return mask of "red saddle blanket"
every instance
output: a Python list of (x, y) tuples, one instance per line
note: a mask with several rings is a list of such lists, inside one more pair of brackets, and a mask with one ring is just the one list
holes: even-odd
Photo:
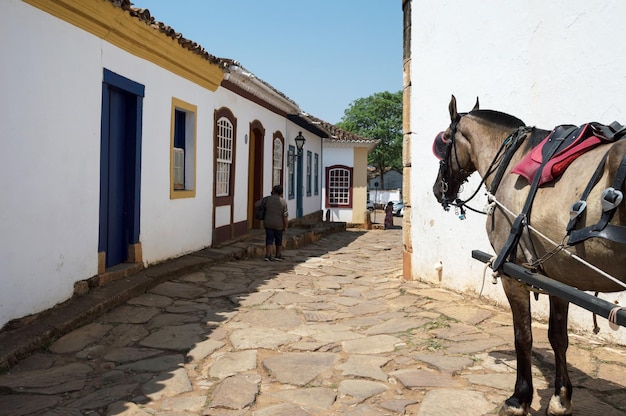
[[(557, 152), (545, 165), (540, 174), (539, 187), (558, 178), (575, 159), (589, 150), (601, 143), (601, 139), (594, 135), (593, 131), (589, 124), (585, 124), (579, 128), (579, 134), (572, 142), (563, 149)], [(543, 162), (543, 151), (544, 146), (555, 132), (553, 131), (537, 146), (530, 152), (515, 166), (511, 172), (522, 176), (531, 184), (540, 167)]]

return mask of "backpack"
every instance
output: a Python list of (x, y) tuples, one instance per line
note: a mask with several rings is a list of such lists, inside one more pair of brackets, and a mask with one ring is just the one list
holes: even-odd
[(255, 214), (255, 218), (258, 220), (264, 220), (266, 209), (266, 201), (267, 197), (264, 197), (258, 204), (256, 207)]

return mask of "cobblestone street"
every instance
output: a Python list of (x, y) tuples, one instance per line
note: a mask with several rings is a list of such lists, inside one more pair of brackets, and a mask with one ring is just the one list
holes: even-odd
[[(285, 250), (285, 262), (264, 262), (262, 258), (237, 259), (184, 274), (156, 286), (69, 333), (22, 360), (0, 376), (0, 414), (7, 415), (229, 416), (234, 415), (274, 416), (327, 415), (416, 415), (420, 416), (493, 415), (512, 391), (515, 380), (515, 359), (510, 312), (469, 294), (460, 294), (420, 282), (402, 280), (402, 229), (337, 232), (297, 249)], [(575, 415), (617, 416), (626, 414), (626, 347), (604, 345), (595, 338), (571, 335), (568, 355), (574, 387)], [(552, 357), (544, 323), (535, 323), (534, 375), (535, 391), (533, 414), (544, 414), (551, 393)]]

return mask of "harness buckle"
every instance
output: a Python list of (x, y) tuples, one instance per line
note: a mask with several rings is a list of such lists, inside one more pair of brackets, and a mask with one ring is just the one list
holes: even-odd
[(602, 192), (601, 197), (601, 205), (604, 212), (609, 211), (614, 209), (620, 204), (623, 199), (623, 195), (622, 192), (612, 187), (609, 187)]
[(572, 220), (576, 218), (582, 214), (585, 210), (587, 205), (585, 200), (579, 200), (572, 204), (572, 206), (570, 210), (570, 220)]

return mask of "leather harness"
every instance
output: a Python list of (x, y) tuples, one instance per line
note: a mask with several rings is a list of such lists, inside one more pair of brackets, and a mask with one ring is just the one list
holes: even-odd
[[(601, 198), (603, 213), (597, 224), (579, 229), (575, 228), (586, 208), (586, 200), (593, 187), (597, 184), (603, 173), (606, 160), (608, 155), (607, 151), (589, 181), (579, 200), (574, 203), (570, 211), (570, 220), (566, 228), (569, 238), (567, 244), (571, 246), (593, 237), (602, 238), (621, 243), (626, 245), (626, 227), (617, 225), (609, 224), (623, 198), (621, 189), (626, 179), (626, 155), (624, 156), (616, 173), (611, 187), (603, 191)], [(513, 224), (508, 238), (492, 265), (493, 271), (498, 271), (507, 260), (515, 262), (516, 250), (523, 231), (529, 224), (532, 205), (538, 189), (541, 184), (543, 170), (554, 156), (565, 149), (577, 140), (580, 133), (587, 125), (579, 127), (568, 125), (559, 126), (551, 133), (542, 150), (542, 161), (534, 176), (522, 211), (516, 218)], [(506, 140), (511, 139), (515, 141), (515, 145), (508, 148), (491, 185), (490, 190), (494, 194), (511, 158), (525, 137), (528, 130), (522, 131), (521, 128), (512, 133)], [(615, 121), (609, 126), (591, 123), (595, 136), (600, 137), (604, 143), (610, 143), (620, 139), (626, 135), (626, 128)]]

